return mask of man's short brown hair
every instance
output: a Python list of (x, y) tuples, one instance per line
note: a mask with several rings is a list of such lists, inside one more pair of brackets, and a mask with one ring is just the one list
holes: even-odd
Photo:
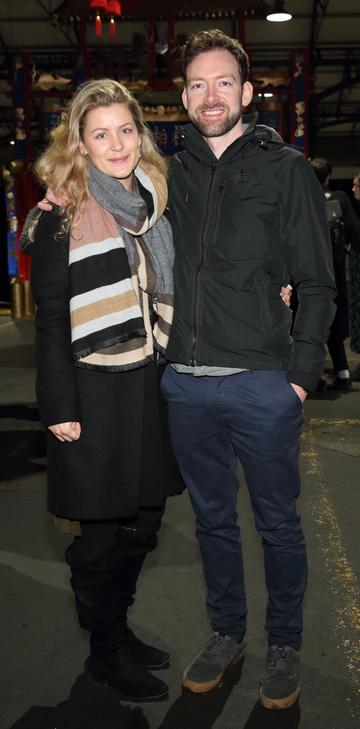
[(182, 50), (182, 64), (181, 69), (184, 80), (186, 81), (186, 71), (188, 66), (196, 57), (202, 53), (214, 50), (227, 50), (232, 54), (238, 64), (241, 82), (243, 84), (247, 81), (249, 73), (249, 58), (243, 47), (239, 41), (227, 35), (218, 29), (213, 29), (209, 31), (203, 31), (191, 35)]

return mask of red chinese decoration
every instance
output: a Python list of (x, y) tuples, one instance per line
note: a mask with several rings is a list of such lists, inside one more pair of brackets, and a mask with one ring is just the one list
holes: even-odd
[(109, 33), (111, 37), (114, 37), (116, 34), (116, 27), (115, 20), (112, 16), (110, 19), (109, 29)]
[(116, 25), (114, 16), (121, 16), (122, 12), (121, 3), (117, 0), (89, 0), (90, 8), (96, 8), (95, 27), (95, 32), (97, 36), (102, 36), (102, 21), (100, 13), (100, 9), (107, 13), (111, 15), (109, 24), (109, 28), (110, 36), (114, 37), (116, 34)]
[(95, 32), (97, 36), (101, 36), (102, 34), (102, 24), (101, 17), (99, 13), (97, 13), (95, 19)]
[(120, 2), (117, 0), (108, 0), (107, 3), (107, 12), (119, 16), (121, 16), (122, 11)]

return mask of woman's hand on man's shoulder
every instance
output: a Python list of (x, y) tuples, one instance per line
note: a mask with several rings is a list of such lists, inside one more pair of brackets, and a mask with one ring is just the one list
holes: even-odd
[(37, 203), (37, 207), (42, 210), (47, 212), (52, 210), (54, 204), (60, 207), (66, 207), (68, 202), (65, 198), (57, 197), (52, 191), (50, 187), (46, 192), (44, 198)]

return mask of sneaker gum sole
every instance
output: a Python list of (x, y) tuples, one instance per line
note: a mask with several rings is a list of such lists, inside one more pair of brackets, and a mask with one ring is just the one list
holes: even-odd
[(182, 682), (182, 686), (187, 689), (194, 693), (206, 693), (212, 690), (218, 686), (221, 682), (223, 678), (225, 672), (240, 661), (241, 661), (244, 656), (245, 648), (240, 654), (235, 657), (220, 674), (210, 681), (201, 683), (195, 682), (188, 678), (186, 671), (183, 675)]
[(285, 698), (277, 699), (266, 697), (262, 692), (261, 686), (260, 688), (260, 697), (261, 703), (265, 709), (281, 710), (290, 708), (297, 700), (300, 694), (300, 686), (295, 691)]

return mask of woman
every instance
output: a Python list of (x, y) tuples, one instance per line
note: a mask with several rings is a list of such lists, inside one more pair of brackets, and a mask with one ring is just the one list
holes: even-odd
[[(360, 354), (360, 250), (356, 250), (352, 249), (351, 254), (351, 335), (350, 344), (352, 351)], [(360, 173), (354, 177), (352, 190), (355, 200), (355, 210), (360, 220)], [(360, 366), (358, 366), (356, 371), (353, 375), (353, 379), (360, 380)]]
[(53, 131), (51, 144), (35, 166), (39, 179), (65, 202), (63, 208), (55, 205), (51, 213), (37, 213), (30, 227), (32, 263), (31, 286), (38, 307), (36, 321), (37, 393), (41, 420), (48, 429), (48, 510), (58, 517), (69, 519), (79, 531), (66, 552), (80, 625), (90, 632), (90, 654), (85, 666), (93, 680), (115, 686), (135, 699), (158, 699), (167, 696), (167, 685), (148, 671), (168, 665), (169, 654), (141, 642), (127, 626), (127, 608), (133, 601), (137, 579), (147, 553), (155, 548), (166, 496), (172, 489), (179, 490), (178, 475), (169, 448), (159, 385), (161, 367), (157, 366), (158, 353), (165, 349), (172, 319), (172, 275), (173, 249), (170, 225), (162, 215), (167, 198), (164, 161), (156, 150), (135, 98), (117, 81), (105, 79), (85, 83), (71, 100), (59, 126)]

